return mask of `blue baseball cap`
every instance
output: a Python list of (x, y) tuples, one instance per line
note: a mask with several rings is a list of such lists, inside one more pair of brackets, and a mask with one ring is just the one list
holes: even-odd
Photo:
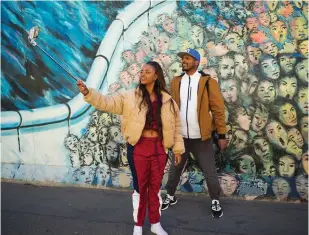
[(181, 58), (186, 55), (188, 55), (192, 57), (196, 60), (200, 62), (200, 55), (198, 51), (194, 49), (189, 48), (186, 52), (179, 52), (177, 55)]

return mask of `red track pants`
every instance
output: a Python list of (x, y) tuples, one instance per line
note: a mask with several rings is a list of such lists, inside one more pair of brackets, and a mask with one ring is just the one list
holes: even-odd
[(161, 183), (163, 177), (165, 164), (166, 164), (166, 153), (162, 144), (162, 140), (158, 138), (151, 138), (141, 137), (139, 141), (134, 148), (134, 163), (137, 175), (139, 198), (138, 209), (135, 211), (138, 213), (133, 216), (137, 226), (143, 226), (144, 224), (147, 202), (148, 204), (148, 214), (149, 222), (152, 224), (158, 223), (160, 220), (162, 200), (160, 195), (160, 191)]

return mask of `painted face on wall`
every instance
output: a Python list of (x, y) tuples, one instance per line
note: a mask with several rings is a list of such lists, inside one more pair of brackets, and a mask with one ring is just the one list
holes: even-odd
[(106, 146), (106, 155), (109, 162), (114, 162), (118, 159), (119, 153), (119, 149), (118, 144), (112, 141), (109, 141), (107, 145)]
[(92, 150), (94, 149), (91, 148), (90, 147), (86, 153), (83, 153), (82, 157), (83, 161), (83, 165), (88, 166), (92, 165), (92, 164), (94, 161), (94, 154)]
[(170, 18), (166, 18), (163, 22), (162, 24), (162, 28), (168, 33), (173, 34), (175, 31), (175, 24), (174, 20)]
[(302, 199), (307, 200), (308, 200), (308, 177), (304, 175), (299, 175), (298, 177), (297, 175), (296, 182), (296, 187), (297, 191)]
[(176, 21), (177, 22), (176, 25), (178, 35), (182, 37), (186, 36), (189, 31), (191, 28), (191, 23), (183, 16), (181, 16), (177, 18)]
[(104, 126), (110, 126), (112, 124), (112, 120), (110, 115), (107, 113), (102, 113), (100, 116), (99, 121), (99, 125)]
[(162, 25), (162, 24), (167, 17), (168, 19), (168, 15), (164, 13), (163, 14), (159, 14), (156, 19), (156, 24), (158, 25)]
[(265, 80), (263, 82), (262, 80), (258, 86), (257, 91), (257, 93), (258, 97), (261, 102), (265, 104), (269, 104), (269, 103), (273, 102), (276, 96), (276, 93), (274, 84), (272, 82)]
[(120, 126), (121, 125), (120, 116), (117, 114), (109, 114), (111, 115), (112, 123), (117, 126)]
[(106, 145), (109, 139), (108, 127), (103, 127), (99, 129), (99, 143), (103, 145)]
[(293, 11), (293, 7), (291, 3), (289, 2), (291, 1), (282, 1), (280, 6), (278, 10), (277, 9), (277, 14), (280, 15), (281, 15), (286, 18), (292, 15), (294, 10)]
[(289, 129), (287, 133), (288, 133), (288, 136), (289, 140), (294, 141), (296, 145), (300, 148), (302, 148), (304, 144), (304, 141), (302, 136), (300, 132), (297, 128), (292, 128), (290, 129)]
[(135, 75), (136, 74), (139, 72), (140, 72), (141, 68), (139, 64), (135, 63), (133, 64), (132, 64), (128, 67), (128, 71), (131, 75)]
[(252, 129), (256, 132), (260, 132), (265, 126), (268, 120), (269, 113), (265, 110), (259, 109), (261, 108), (257, 108), (254, 113), (252, 120)]
[(284, 149), (287, 147), (288, 139), (287, 133), (283, 126), (278, 122), (276, 121), (271, 121), (270, 123), (266, 125), (266, 134), (270, 143), (271, 143), (282, 149)]
[(277, 21), (273, 23), (272, 23), (270, 27), (270, 30), (271, 34), (276, 41), (280, 43), (284, 43), (286, 41), (287, 37), (287, 27), (283, 21)]
[(219, 180), (221, 188), (225, 196), (231, 196), (235, 191), (238, 185), (236, 178), (230, 175), (222, 175), (224, 176), (219, 176)]
[(203, 69), (203, 72), (210, 75), (210, 76), (218, 82), (218, 75), (216, 69), (212, 68), (205, 68), (207, 69)]
[(258, 16), (259, 23), (264, 26), (267, 27), (270, 25), (271, 20), (269, 12), (266, 11), (262, 13)]
[(301, 161), (303, 169), (306, 175), (308, 175), (308, 166), (309, 168), (308, 163), (308, 152), (307, 152), (303, 154), (302, 157)]
[(94, 126), (90, 126), (92, 127), (89, 127), (87, 138), (92, 142), (97, 142), (98, 140), (98, 134), (96, 129), (98, 129)]
[(302, 118), (301, 121), (301, 132), (303, 137), (307, 144), (308, 144), (308, 116), (306, 116)]
[(276, 8), (278, 4), (278, 1), (270, 0), (266, 0), (266, 3), (270, 11), (274, 11)]
[(156, 44), (157, 42), (157, 51), (160, 53), (166, 53), (168, 51), (170, 44), (170, 39), (165, 33), (161, 33), (158, 38)]
[(243, 53), (244, 51), (244, 43), (241, 37), (236, 33), (229, 33), (225, 38), (226, 44), (229, 50), (236, 52)]
[(279, 78), (278, 89), (278, 94), (281, 98), (282, 97), (289, 99), (292, 99), (294, 96), (296, 92), (297, 86), (297, 81), (296, 77), (292, 76), (286, 76), (280, 79)]
[(282, 178), (275, 178), (272, 184), (272, 188), (274, 193), (277, 197), (278, 199), (282, 201), (287, 200), (288, 196), (291, 191), (291, 188), (287, 180), (286, 180)]
[(123, 52), (122, 57), (127, 64), (130, 64), (135, 62), (135, 56), (133, 52), (134, 51), (128, 50), (127, 50)]
[(279, 175), (282, 177), (290, 177), (294, 176), (296, 168), (296, 166), (294, 158), (292, 156), (286, 155), (288, 156), (284, 156), (280, 157), (279, 162), (279, 167), (278, 172), (279, 170)]
[(295, 17), (290, 23), (291, 33), (294, 39), (299, 40), (304, 40), (308, 39), (308, 24), (305, 19), (304, 17)]
[(124, 143), (125, 142), (122, 134), (121, 133), (120, 126), (111, 126), (109, 129), (110, 136), (112, 141), (113, 141), (118, 144)]
[(92, 168), (87, 166), (84, 166), (79, 169), (75, 170), (73, 174), (73, 179), (77, 182), (81, 184), (91, 184), (93, 181), (95, 174), (95, 169)]
[(271, 152), (271, 150), (269, 142), (264, 138), (260, 137), (253, 140), (253, 145), (255, 154), (260, 158), (263, 163), (270, 163), (272, 159)]
[(235, 54), (234, 58), (235, 70), (235, 74), (237, 78), (242, 79), (244, 75), (246, 75), (248, 71), (248, 64), (245, 57), (243, 55), (239, 54)]
[(211, 41), (206, 44), (207, 51), (208, 49), (208, 54), (211, 56), (222, 56), (226, 55), (229, 51), (228, 47), (223, 43), (221, 42), (216, 43), (216, 44), (212, 41)]
[(300, 89), (297, 95), (297, 99), (296, 97), (297, 103), (299, 108), (303, 114), (308, 114), (308, 109), (309, 105), (308, 100), (308, 91), (307, 87), (303, 87), (305, 88)]
[(78, 148), (78, 140), (77, 136), (71, 134), (69, 135), (65, 138), (65, 140), (64, 144), (66, 148), (72, 151), (76, 151)]
[(254, 65), (258, 64), (259, 63), (259, 59), (262, 54), (261, 50), (259, 48), (251, 46), (248, 46), (247, 49), (248, 54), (250, 62)]
[(240, 128), (247, 131), (250, 129), (251, 119), (251, 118), (248, 114), (245, 108), (241, 107), (238, 110), (237, 116), (237, 120), (236, 120)]
[(235, 149), (235, 150), (239, 151), (243, 149), (247, 146), (248, 139), (248, 135), (245, 131), (241, 130), (236, 130), (233, 135), (233, 139), (232, 139), (231, 143)]
[(308, 63), (308, 59), (307, 59), (300, 61), (295, 67), (295, 71), (298, 78), (302, 81), (306, 83), (308, 83), (309, 81)]
[(126, 71), (122, 71), (119, 76), (120, 76), (121, 83), (126, 87), (130, 87), (132, 80), (132, 78), (130, 74), (128, 74), (130, 73)]
[(278, 20), (278, 16), (277, 16), (276, 12), (270, 12), (271, 23), (273, 23), (277, 21)]
[(227, 103), (232, 103), (236, 102), (238, 97), (238, 93), (236, 84), (235, 80), (229, 79), (227, 80), (222, 80), (220, 88), (221, 88), (222, 95), (224, 99)]
[(276, 59), (274, 58), (266, 58), (266, 59), (261, 61), (260, 64), (261, 71), (265, 77), (270, 79), (275, 80), (279, 78), (280, 74), (280, 68), (278, 63)]
[(160, 61), (161, 61), (164, 68), (168, 68), (173, 63), (173, 59), (172, 59), (171, 55), (165, 54), (160, 54), (159, 57)]
[(179, 45), (178, 44), (179, 48), (179, 51), (185, 51), (189, 48), (194, 48), (194, 44), (191, 39), (184, 39), (184, 41), (183, 39)]
[(219, 74), (221, 79), (229, 79), (233, 78), (235, 71), (235, 64), (233, 59), (229, 57), (225, 56), (223, 56), (220, 61), (219, 64)]
[(289, 73), (293, 72), (295, 64), (296, 64), (296, 58), (293, 58), (289, 56), (280, 56), (279, 59), (279, 63), (282, 70), (285, 74), (289, 74)]
[(177, 75), (180, 75), (182, 72), (182, 65), (181, 63), (176, 61), (177, 62), (175, 62), (169, 67), (168, 71), (168, 75), (171, 79), (172, 78)]
[(107, 186), (110, 176), (110, 170), (108, 166), (109, 165), (103, 164), (102, 164), (97, 168), (96, 173), (97, 185), (103, 186)]
[(215, 33), (216, 39), (223, 39), (227, 34), (229, 30), (229, 26), (226, 22), (222, 21), (219, 21), (215, 29)]
[(270, 42), (265, 42), (267, 43), (263, 43), (261, 46), (261, 50), (262, 48), (263, 53), (271, 55), (274, 57), (276, 57), (278, 53), (278, 48), (274, 43)]
[(92, 147), (90, 147), (90, 151), (92, 152), (92, 155), (97, 163), (101, 163), (102, 162), (104, 153), (103, 154), (103, 149), (100, 148), (100, 145), (96, 145)]
[(264, 2), (262, 1), (255, 1), (257, 2), (253, 2), (253, 6), (252, 9), (256, 14), (260, 14), (266, 11), (266, 9), (264, 5)]
[(204, 35), (203, 28), (197, 25), (194, 25), (190, 31), (191, 38), (196, 48), (202, 47), (204, 43)]
[(81, 139), (79, 144), (80, 150), (80, 152), (84, 154), (85, 153), (88, 151), (90, 145), (89, 141), (85, 139)]
[(90, 123), (94, 125), (97, 125), (99, 120), (99, 115), (98, 111), (96, 111), (91, 114), (91, 118)]
[(238, 169), (239, 173), (247, 175), (251, 178), (255, 177), (256, 173), (256, 165), (253, 158), (251, 156), (247, 155), (244, 155), (240, 157), (238, 161), (237, 159), (238, 165)]
[(269, 39), (266, 33), (262, 30), (255, 30), (251, 32), (249, 36), (252, 41), (252, 42), (260, 44), (265, 42), (269, 40)]
[(258, 85), (258, 80), (256, 76), (252, 74), (247, 74), (243, 79), (241, 86), (241, 93), (246, 96), (251, 95), (256, 89)]
[(227, 128), (227, 135), (226, 136), (228, 137), (226, 137), (228, 141), (228, 145), (229, 147), (231, 140), (232, 142), (233, 134), (232, 125), (229, 123), (228, 122), (226, 126)]
[(152, 26), (148, 28), (148, 30), (149, 38), (154, 42), (156, 42), (158, 37), (160, 33), (159, 29), (155, 26)]
[(145, 54), (151, 54), (155, 52), (155, 49), (154, 42), (151, 40), (152, 39), (145, 36), (142, 36), (140, 40), (140, 47)]
[(248, 29), (248, 31), (255, 30), (258, 28), (259, 24), (259, 22), (257, 18), (254, 17), (250, 17), (246, 19), (246, 26)]
[(298, 51), (306, 58), (308, 58), (309, 57), (309, 53), (308, 44), (309, 43), (308, 40), (303, 40), (305, 41), (300, 42), (298, 46)]
[(288, 142), (286, 150), (287, 153), (292, 155), (298, 159), (299, 160), (301, 159), (302, 151), (302, 149), (298, 147), (296, 143), (294, 141), (290, 140), (288, 140)]
[(272, 177), (276, 175), (276, 169), (274, 165), (272, 164), (264, 164), (262, 168), (262, 172), (261, 170), (262, 176), (270, 176)]
[(297, 116), (296, 111), (293, 105), (289, 103), (286, 103), (280, 107), (279, 110), (279, 119), (283, 124), (287, 126), (292, 127), (297, 125)]

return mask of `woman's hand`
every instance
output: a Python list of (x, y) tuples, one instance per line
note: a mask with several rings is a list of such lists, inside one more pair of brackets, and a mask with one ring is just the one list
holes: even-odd
[(76, 84), (77, 84), (79, 90), (84, 96), (88, 95), (89, 91), (87, 87), (82, 80), (78, 80)]

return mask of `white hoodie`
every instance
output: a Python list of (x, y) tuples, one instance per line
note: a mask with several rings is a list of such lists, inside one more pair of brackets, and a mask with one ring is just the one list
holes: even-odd
[(200, 128), (199, 126), (197, 108), (197, 102), (198, 86), (201, 75), (197, 70), (193, 75), (188, 76), (187, 74), (184, 74), (181, 80), (180, 91), (180, 109), (182, 129), (182, 135), (184, 138), (195, 139), (201, 138)]

